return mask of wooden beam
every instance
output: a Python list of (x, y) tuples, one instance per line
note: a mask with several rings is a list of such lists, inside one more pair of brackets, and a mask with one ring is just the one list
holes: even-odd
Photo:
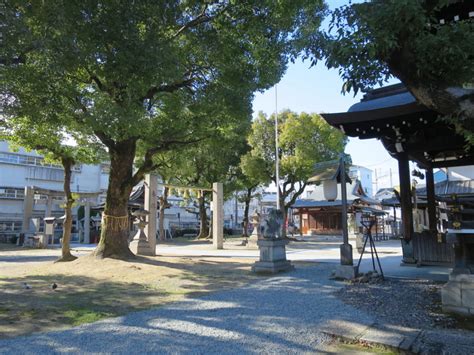
[(464, 158), (458, 159), (449, 160), (441, 161), (435, 161), (431, 164), (433, 168), (439, 168), (456, 167), (461, 166), (474, 165), (474, 156), (469, 156)]

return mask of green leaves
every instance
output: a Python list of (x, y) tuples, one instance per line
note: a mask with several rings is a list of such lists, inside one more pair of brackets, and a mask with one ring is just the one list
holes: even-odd
[[(302, 191), (301, 187), (311, 175), (315, 164), (319, 162), (334, 159), (342, 152), (345, 144), (345, 139), (342, 133), (328, 125), (318, 114), (297, 113), (289, 111), (283, 111), (278, 115), (279, 139), (280, 177), (283, 186), (282, 195), (287, 196), (298, 196)], [(268, 118), (263, 113), (259, 113), (252, 126), (252, 132), (249, 138), (251, 150), (242, 160), (241, 166), (245, 174), (256, 181), (262, 181), (275, 180), (275, 116), (273, 115)]]

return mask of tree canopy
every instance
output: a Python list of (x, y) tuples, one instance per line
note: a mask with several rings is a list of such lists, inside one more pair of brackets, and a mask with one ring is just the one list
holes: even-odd
[[(285, 216), (288, 208), (292, 205), (301, 194), (306, 186), (306, 182), (313, 172), (316, 163), (337, 158), (344, 148), (346, 140), (341, 132), (328, 125), (320, 115), (303, 113), (298, 114), (287, 110), (278, 114), (280, 174), (280, 205)], [(253, 123), (249, 143), (251, 147), (250, 157), (246, 158), (253, 160), (253, 169), (245, 169), (250, 175), (252, 170), (259, 175), (253, 176), (258, 180), (262, 173), (271, 181), (276, 182), (275, 169), (276, 160), (275, 139), (275, 115), (268, 117), (260, 112)], [(260, 164), (260, 170), (256, 168), (255, 163)]]
[[(59, 110), (84, 132), (98, 138), (107, 148), (111, 164), (109, 185), (100, 242), (96, 256), (126, 257), (131, 255), (128, 248), (127, 202), (132, 187), (142, 179), (144, 174), (155, 169), (153, 154), (171, 149), (175, 146), (199, 141), (222, 124), (217, 117), (237, 121), (250, 114), (253, 92), (273, 86), (284, 73), (288, 60), (296, 56), (320, 21), (325, 9), (322, 1), (306, 0), (285, 1), (259, 0), (240, 2), (229, 1), (161, 0), (113, 1), (93, 0), (80, 2), (55, 0), (40, 2), (13, 0), (4, 5), (5, 26), (4, 43), (0, 51), (3, 102), (12, 116), (20, 109), (32, 111), (43, 104), (42, 110)], [(137, 151), (144, 154), (136, 161)]]
[(315, 61), (325, 58), (328, 68), (338, 68), (341, 76), (345, 81), (343, 92), (364, 90), (382, 83), (392, 76), (399, 78), (416, 98), (419, 102), (443, 115), (452, 123), (474, 144), (474, 23), (472, 18), (461, 18), (457, 20), (453, 17), (469, 6), (469, 1), (429, 0), (373, 0), (367, 2), (351, 4), (338, 8), (332, 12), (332, 19), (328, 31), (314, 35), (313, 45), (308, 48), (307, 55)]

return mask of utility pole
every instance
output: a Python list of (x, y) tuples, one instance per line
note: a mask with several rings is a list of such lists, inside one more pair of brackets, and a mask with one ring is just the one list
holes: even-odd
[(275, 156), (276, 154), (275, 158), (276, 180), (277, 195), (276, 206), (277, 210), (280, 210), (280, 199), (279, 178), (279, 153), (278, 132), (278, 105), (277, 107), (278, 102), (277, 97), (277, 85), (275, 85)]
[(394, 187), (393, 186), (393, 180), (392, 171), (391, 167), (389, 171), (390, 173), (390, 188)]
[(375, 193), (379, 192), (378, 191), (378, 179), (377, 172), (377, 168), (375, 168)]

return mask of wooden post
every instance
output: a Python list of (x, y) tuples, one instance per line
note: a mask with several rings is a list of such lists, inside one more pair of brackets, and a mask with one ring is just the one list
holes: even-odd
[(427, 203), (428, 211), (428, 223), (430, 231), (436, 232), (437, 228), (436, 213), (435, 188), (433, 172), (433, 168), (430, 167), (425, 170), (426, 178)]
[(401, 210), (403, 229), (403, 238), (407, 241), (412, 240), (413, 230), (413, 218), (412, 203), (411, 186), (409, 166), (409, 162), (408, 157), (406, 153), (400, 153), (398, 156), (399, 178), (400, 180), (400, 194)]
[(396, 206), (393, 206), (394, 220), (394, 222), (392, 226), (392, 237), (394, 237), (398, 236), (397, 218), (396, 210)]
[(401, 243), (402, 244), (403, 258), (403, 262), (411, 264), (416, 262), (413, 245), (413, 218), (412, 201), (411, 186), (409, 166), (409, 162), (407, 153), (404, 152), (397, 155), (399, 171), (400, 189), (401, 217), (402, 221), (403, 239)]

